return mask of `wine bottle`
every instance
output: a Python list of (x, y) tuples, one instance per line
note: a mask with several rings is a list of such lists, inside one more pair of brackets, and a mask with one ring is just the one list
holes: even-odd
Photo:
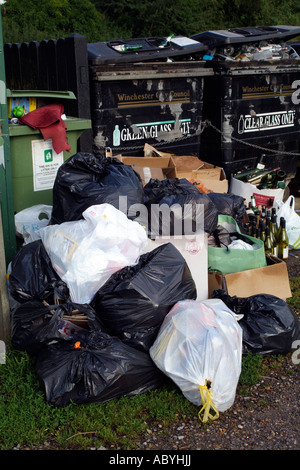
[(276, 241), (278, 242), (281, 232), (282, 228), (281, 226), (282, 222), (284, 219), (284, 217), (280, 217), (279, 225), (277, 230), (276, 237)]
[(174, 36), (174, 34), (169, 34), (171, 35), (163, 39), (159, 45), (159, 48), (163, 48), (168, 46), (169, 45), (171, 40)]
[(276, 216), (277, 215), (273, 214), (269, 222), (270, 234), (270, 236), (273, 248), (273, 254), (276, 256), (278, 256), (278, 247), (276, 239)]
[[(248, 177), (250, 177), (259, 172), (260, 172), (265, 169), (265, 165), (264, 161), (266, 156), (265, 154), (262, 154), (255, 168), (247, 169), (247, 167), (245, 167), (246, 169), (235, 174), (234, 173), (234, 178), (239, 179), (246, 181)], [(240, 129), (239, 133), (243, 133), (243, 125), (244, 127), (243, 120), (243, 116), (241, 116), (239, 121), (238, 128)]]
[(265, 223), (261, 218), (259, 221), (260, 234), (260, 238), (264, 243), (266, 239), (266, 228)]
[(273, 254), (273, 249), (271, 240), (270, 235), (270, 230), (268, 226), (265, 229), (265, 238), (264, 243), (265, 253), (268, 254)]
[(121, 45), (117, 45), (113, 46), (114, 49), (120, 52), (129, 52), (138, 50), (143, 48), (143, 46), (138, 44), (119, 44)]
[(251, 230), (251, 236), (256, 237), (256, 231), (257, 221), (256, 217), (252, 219)]
[(254, 212), (251, 205), (251, 203), (250, 201), (247, 208), (246, 206), (246, 213), (248, 216), (248, 217), (250, 220), (254, 218), (255, 216)]
[(281, 228), (277, 239), (278, 249), (278, 257), (281, 259), (286, 261), (288, 259), (289, 251), (289, 243), (287, 234), (286, 229), (286, 222), (284, 218), (281, 218), (280, 226)]
[(263, 154), (262, 154), (256, 166), (256, 168), (261, 170), (265, 168), (265, 162), (264, 164), (265, 156), (267, 155)]
[(259, 215), (259, 210), (257, 206), (256, 205), (255, 196), (253, 195), (251, 195), (251, 206), (253, 211), (255, 215)]

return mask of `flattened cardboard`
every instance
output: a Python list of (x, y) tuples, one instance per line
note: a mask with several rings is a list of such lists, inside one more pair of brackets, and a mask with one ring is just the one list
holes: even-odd
[(185, 178), (189, 180), (193, 179), (201, 183), (208, 189), (211, 191), (221, 193), (227, 193), (228, 189), (228, 181), (225, 174), (224, 170), (209, 163), (203, 161), (199, 159), (195, 156), (177, 156), (173, 155), (172, 158), (175, 165), (178, 178)]
[(267, 259), (268, 265), (264, 267), (225, 275), (220, 273), (208, 273), (209, 298), (210, 298), (214, 289), (223, 289), (231, 296), (246, 297), (263, 293), (273, 295), (283, 299), (286, 299), (292, 296), (286, 263), (275, 256), (269, 256)]
[(144, 186), (149, 182), (151, 178), (157, 179), (161, 181), (164, 179), (164, 169), (158, 168), (152, 168), (147, 166), (143, 167), (139, 167), (135, 166), (134, 168), (135, 170), (141, 177), (143, 185)]

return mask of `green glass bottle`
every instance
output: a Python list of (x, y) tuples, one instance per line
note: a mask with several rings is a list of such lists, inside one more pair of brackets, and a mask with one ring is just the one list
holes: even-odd
[(282, 224), (283, 219), (284, 221), (284, 217), (280, 217), (280, 220), (278, 228), (276, 234), (276, 239), (277, 243), (280, 236), (282, 228), (281, 224)]
[(280, 227), (281, 229), (277, 238), (278, 250), (278, 257), (281, 259), (286, 261), (288, 259), (289, 251), (289, 243), (287, 234), (286, 229), (286, 222), (284, 218), (281, 218)]
[(273, 253), (277, 258), (278, 254), (278, 247), (276, 239), (276, 216), (277, 215), (273, 214), (269, 222), (270, 234), (270, 236), (273, 248)]
[(264, 221), (262, 220), (264, 219), (260, 219), (259, 222), (260, 234), (260, 238), (264, 243), (266, 239), (266, 226)]
[(256, 205), (255, 197), (253, 194), (251, 197), (251, 206), (253, 211), (255, 215), (259, 215), (260, 212), (257, 206)]
[(265, 239), (264, 243), (265, 251), (266, 254), (273, 254), (273, 249), (271, 240), (270, 235), (270, 230), (268, 226), (267, 226), (265, 230)]
[(252, 219), (251, 228), (251, 236), (256, 237), (256, 231), (257, 221), (256, 217)]

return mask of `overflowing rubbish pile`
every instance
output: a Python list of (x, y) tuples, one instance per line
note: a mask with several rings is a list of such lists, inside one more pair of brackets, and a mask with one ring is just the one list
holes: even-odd
[(203, 56), (203, 60), (234, 61), (243, 62), (264, 60), (271, 61), (291, 59), (299, 59), (300, 57), (290, 40), (299, 34), (299, 27), (276, 25), (278, 26), (233, 28), (226, 30), (207, 31), (193, 35), (192, 38), (206, 45), (208, 49)]
[(263, 41), (255, 44), (244, 44), (237, 47), (230, 45), (216, 48), (203, 56), (203, 60), (212, 60), (239, 61), (243, 62), (265, 60), (300, 59), (300, 56), (292, 46), (288, 44), (274, 44)]
[[(223, 289), (214, 289), (213, 294), (197, 300), (197, 293), (208, 280), (208, 271), (237, 272), (265, 268), (268, 264), (264, 241), (248, 234), (249, 220), (243, 197), (214, 191), (203, 192), (187, 178), (151, 179), (144, 185), (138, 171), (118, 159), (78, 153), (67, 159), (58, 170), (53, 190), (53, 207), (32, 207), (16, 215), (16, 229), (23, 242), (9, 266), (8, 286), (11, 303), (11, 329), (13, 346), (35, 356), (37, 374), (49, 403), (61, 407), (72, 403), (101, 403), (125, 395), (134, 395), (158, 388), (168, 379), (172, 379), (187, 399), (200, 406), (199, 417), (203, 422), (213, 419), (233, 404), (241, 369), (242, 355), (247, 352), (254, 354), (284, 354), (291, 350), (293, 341), (299, 337), (299, 322), (283, 299), (263, 292), (244, 298), (233, 296)], [(193, 275), (184, 252), (176, 247), (176, 237), (200, 241), (200, 247), (209, 263), (201, 265), (198, 248), (193, 254), (198, 260), (198, 277)], [(163, 212), (166, 207), (173, 216), (166, 219)], [(120, 210), (120, 204), (125, 198), (127, 203)], [(40, 212), (47, 213), (41, 221)]]

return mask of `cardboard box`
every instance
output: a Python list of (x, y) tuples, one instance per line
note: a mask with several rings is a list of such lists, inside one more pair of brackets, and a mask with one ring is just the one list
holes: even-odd
[(156, 178), (160, 180), (167, 179), (177, 178), (177, 175), (174, 163), (171, 157), (167, 156), (161, 157), (134, 157), (118, 155), (113, 158), (117, 158), (125, 164), (133, 167), (140, 175), (142, 179), (144, 185), (148, 183), (151, 178)]
[(230, 296), (247, 297), (263, 293), (273, 295), (283, 299), (286, 299), (292, 296), (286, 263), (275, 256), (269, 255), (267, 258), (267, 266), (260, 268), (253, 269), (230, 274), (208, 273), (208, 282), (209, 296), (210, 298), (214, 289), (224, 289)]
[(211, 191), (221, 193), (228, 193), (228, 181), (225, 174), (224, 170), (221, 168), (201, 160), (195, 156), (177, 156), (173, 155), (172, 158), (176, 167), (176, 171), (178, 178), (185, 178), (189, 180), (193, 179), (194, 180), (201, 183), (208, 189)]
[[(256, 185), (249, 183), (244, 182), (232, 177), (230, 182), (230, 186), (229, 193), (237, 195), (243, 197), (247, 203), (251, 202), (251, 197), (254, 193), (255, 196), (256, 206), (265, 204), (269, 209), (273, 203), (275, 208), (275, 202), (283, 200), (284, 193), (284, 189), (265, 189), (261, 190), (257, 189)], [(273, 201), (270, 205), (270, 199)]]
[(223, 169), (212, 164), (203, 161), (194, 155), (177, 155), (170, 153), (162, 152), (148, 144), (145, 144), (144, 149), (144, 157), (171, 157), (175, 165), (177, 177), (180, 178), (185, 178), (189, 180), (194, 180), (204, 185), (210, 191), (221, 193), (228, 193), (228, 180)]
[(185, 259), (195, 283), (197, 291), (197, 296), (196, 300), (200, 301), (208, 299), (208, 235), (205, 233), (201, 233), (194, 236), (183, 236), (179, 238), (173, 236), (167, 237), (158, 237), (154, 240), (149, 239), (148, 246), (148, 251), (151, 251), (157, 247), (169, 242), (173, 243), (174, 245)]

